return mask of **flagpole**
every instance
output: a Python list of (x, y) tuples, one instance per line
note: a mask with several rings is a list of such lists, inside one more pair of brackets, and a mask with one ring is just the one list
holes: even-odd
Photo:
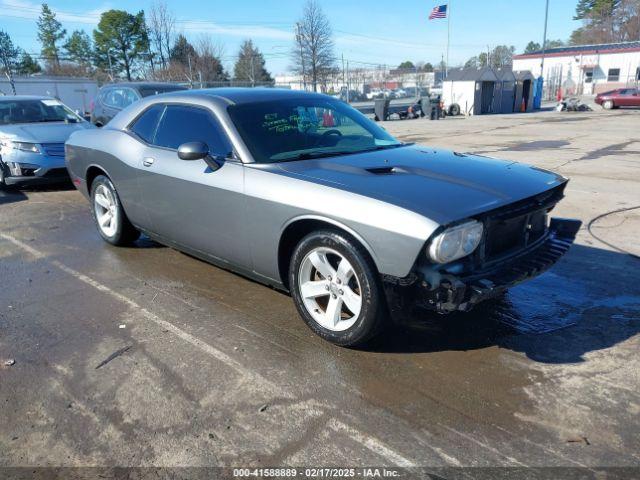
[(447, 8), (447, 18), (448, 22), (447, 33), (447, 43), (446, 56), (445, 75), (445, 79), (448, 74), (449, 64), (449, 58), (450, 36), (450, 26), (451, 12), (451, 8), (452, 0), (449, 0)]

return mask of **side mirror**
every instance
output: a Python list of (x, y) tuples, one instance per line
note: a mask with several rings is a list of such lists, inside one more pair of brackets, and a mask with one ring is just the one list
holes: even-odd
[(209, 154), (209, 148), (207, 144), (203, 142), (188, 142), (183, 144), (179, 146), (178, 151), (178, 157), (183, 160), (189, 161), (198, 160), (206, 158)]

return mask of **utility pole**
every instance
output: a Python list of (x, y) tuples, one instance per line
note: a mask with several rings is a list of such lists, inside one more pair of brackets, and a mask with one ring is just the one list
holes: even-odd
[(344, 55), (343, 53), (341, 54), (342, 60), (342, 82), (344, 88), (346, 86), (345, 77), (345, 64)]
[(549, 8), (549, 0), (546, 0), (545, 15), (544, 32), (543, 36), (542, 53), (541, 62), (540, 69), (541, 67), (540, 75), (543, 76), (544, 72), (544, 65), (546, 49), (547, 35), (548, 14)]
[(192, 70), (191, 59), (190, 55), (188, 55), (188, 59), (189, 77), (190, 89), (193, 89), (193, 81)]
[(350, 87), (349, 68), (349, 61), (347, 60), (346, 64), (347, 84), (347, 103), (350, 103)]
[(307, 91), (305, 64), (304, 60), (303, 45), (304, 36), (302, 32), (302, 27), (299, 21), (296, 25), (296, 39), (299, 45), (300, 49), (300, 54), (302, 73), (303, 90)]
[(445, 75), (445, 79), (447, 75), (448, 77), (449, 61), (450, 39), (450, 34), (451, 12), (451, 8), (452, 0), (449, 0), (447, 7), (447, 45), (446, 54)]

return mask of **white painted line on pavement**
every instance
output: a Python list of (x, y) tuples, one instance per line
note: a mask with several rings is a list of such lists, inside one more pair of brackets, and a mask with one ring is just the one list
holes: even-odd
[[(272, 382), (253, 371), (248, 369), (222, 351), (195, 337), (169, 322), (164, 320), (124, 295), (115, 291), (95, 280), (71, 268), (56, 260), (47, 260), (53, 265), (77, 279), (99, 291), (107, 294), (136, 310), (146, 318), (163, 328), (170, 331), (183, 340), (241, 373), (246, 376), (250, 376), (268, 385), (274, 386)], [(8, 241), (28, 253), (36, 259), (43, 259), (47, 256), (40, 251), (21, 241), (7, 234), (0, 233), (0, 237)]]
[[(113, 290), (99, 282), (75, 270), (56, 260), (46, 260), (56, 267), (97, 290), (107, 294), (138, 311), (149, 320), (170, 331), (182, 339), (218, 360), (235, 369), (245, 376), (252, 377), (266, 385), (277, 388), (273, 382), (250, 370), (223, 352), (166, 321), (144, 308), (134, 301), (122, 294)], [(415, 463), (390, 448), (376, 438), (369, 436), (350, 426), (334, 418), (328, 422), (328, 426), (335, 431), (345, 433), (352, 439), (371, 451), (385, 458), (395, 466), (402, 467), (415, 467)], [(13, 244), (28, 253), (36, 259), (43, 259), (47, 257), (44, 253), (9, 235), (0, 233), (0, 237)]]
[(401, 467), (415, 467), (416, 465), (413, 461), (403, 456), (390, 448), (376, 438), (369, 436), (350, 426), (332, 417), (327, 424), (330, 428), (337, 432), (341, 432), (345, 433), (351, 438), (364, 446), (371, 451), (386, 458), (392, 462), (394, 466)]

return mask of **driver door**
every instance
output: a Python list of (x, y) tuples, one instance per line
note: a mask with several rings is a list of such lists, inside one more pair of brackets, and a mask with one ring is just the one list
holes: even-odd
[(232, 147), (222, 128), (212, 112), (205, 108), (188, 105), (171, 104), (166, 106), (152, 140), (142, 155), (140, 171), (140, 195), (149, 215), (153, 232), (175, 245), (184, 247), (242, 267), (250, 266), (248, 251), (243, 242), (244, 223), (243, 200), (244, 168), (241, 162), (231, 159), (226, 160), (218, 170), (213, 171), (204, 160), (184, 161), (177, 156), (177, 149), (181, 144), (198, 140), (207, 144), (211, 153), (231, 157)]

